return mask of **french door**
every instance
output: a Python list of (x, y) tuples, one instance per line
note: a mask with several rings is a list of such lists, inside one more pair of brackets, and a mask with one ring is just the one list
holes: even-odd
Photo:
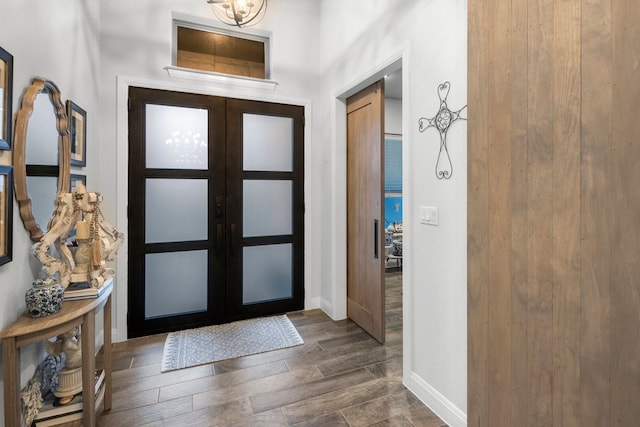
[(142, 88), (129, 88), (129, 278), (128, 336), (133, 337), (301, 309), (304, 303), (303, 238), (304, 233), (303, 152), (303, 107)]

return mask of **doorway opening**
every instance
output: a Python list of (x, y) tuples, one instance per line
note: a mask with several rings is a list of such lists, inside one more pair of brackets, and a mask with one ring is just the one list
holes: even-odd
[[(384, 276), (386, 304), (385, 309), (385, 324), (387, 341), (393, 339), (395, 333), (402, 334), (403, 328), (403, 232), (403, 149), (404, 141), (402, 127), (402, 70), (401, 68), (385, 76), (385, 137), (384, 164), (385, 248), (385, 271)], [(406, 352), (403, 338), (403, 352)]]
[(399, 69), (385, 76), (385, 118), (384, 129), (385, 133), (384, 150), (384, 196), (385, 218), (385, 272), (397, 271), (402, 272), (403, 250), (403, 166), (402, 162), (403, 150), (402, 119), (402, 69)]
[(129, 87), (129, 129), (128, 326), (129, 338), (303, 309), (304, 293), (304, 108), (299, 106), (145, 88)]
[[(382, 80), (350, 96), (346, 103), (347, 149), (347, 191), (347, 248), (346, 285), (347, 315), (380, 342), (385, 341), (386, 320), (390, 315), (385, 306), (385, 296), (388, 292), (386, 283), (391, 282), (399, 293), (392, 316), (402, 318), (403, 215), (402, 210), (403, 193), (402, 148), (402, 68), (397, 68)], [(383, 106), (375, 104), (380, 101), (374, 94), (376, 86), (381, 89)]]

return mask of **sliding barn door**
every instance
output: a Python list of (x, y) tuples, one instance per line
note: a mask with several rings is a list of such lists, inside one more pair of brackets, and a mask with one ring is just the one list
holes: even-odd
[(384, 206), (382, 202), (384, 193), (384, 147), (383, 142), (384, 104), (383, 80), (349, 98), (347, 104), (347, 315), (377, 340), (381, 342), (385, 341), (384, 302)]

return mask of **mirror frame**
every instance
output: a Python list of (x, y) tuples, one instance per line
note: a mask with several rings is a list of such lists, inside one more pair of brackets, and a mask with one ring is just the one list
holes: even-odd
[[(30, 86), (26, 88), (23, 94), (21, 108), (17, 113), (14, 131), (13, 155), (15, 196), (19, 206), (19, 212), (25, 228), (30, 234), (31, 240), (37, 242), (42, 238), (44, 232), (36, 222), (32, 210), (32, 205), (27, 186), (26, 157), (27, 131), (37, 95), (41, 93), (48, 93), (56, 118), (56, 125), (59, 137), (58, 142), (58, 185), (57, 194), (68, 191), (70, 183), (70, 147), (68, 123), (65, 105), (62, 100), (59, 89), (52, 81), (40, 78), (34, 78)], [(55, 197), (52, 201), (52, 216), (54, 211)]]

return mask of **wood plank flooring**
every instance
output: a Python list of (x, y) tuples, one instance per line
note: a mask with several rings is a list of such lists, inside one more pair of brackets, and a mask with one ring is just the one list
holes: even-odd
[(402, 385), (402, 315), (401, 272), (391, 272), (386, 277), (387, 299), (387, 344), (380, 345), (350, 320), (333, 321), (319, 309), (287, 314), (305, 342), (300, 346), (160, 374), (160, 366), (166, 333), (113, 344), (113, 409), (98, 417), (98, 426), (370, 426), (415, 426), (440, 427), (446, 425)]

